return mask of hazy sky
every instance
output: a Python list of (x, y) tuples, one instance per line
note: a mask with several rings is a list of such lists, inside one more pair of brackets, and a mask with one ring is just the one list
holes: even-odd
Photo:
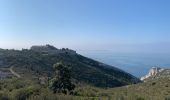
[(31, 46), (31, 45), (50, 44), (60, 48), (62, 47), (66, 47), (78, 50), (108, 50), (124, 52), (136, 52), (140, 51), (145, 52), (170, 52), (170, 0), (0, 0), (0, 48), (18, 48), (16, 49), (27, 48)]

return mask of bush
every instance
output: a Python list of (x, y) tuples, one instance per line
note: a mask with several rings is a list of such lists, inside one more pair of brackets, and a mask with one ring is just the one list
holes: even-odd
[(170, 100), (170, 97), (166, 97), (165, 100)]
[(0, 100), (10, 100), (7, 94), (1, 93), (0, 94)]
[(13, 95), (14, 98), (18, 100), (25, 100), (30, 97), (30, 96), (34, 94), (34, 95), (38, 95), (39, 91), (39, 89), (38, 88), (33, 86), (29, 86), (29, 87), (16, 90)]
[(153, 81), (152, 86), (156, 85), (156, 82), (154, 82)]
[(137, 97), (137, 99), (135, 100), (145, 100), (145, 99), (141, 97)]
[(26, 100), (31, 94), (25, 89), (19, 89), (21, 90), (17, 90), (14, 94), (14, 97), (18, 100)]

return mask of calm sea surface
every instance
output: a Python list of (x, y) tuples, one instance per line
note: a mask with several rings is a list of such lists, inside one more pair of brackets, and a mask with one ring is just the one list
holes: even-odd
[(115, 53), (109, 52), (105, 53), (100, 51), (82, 51), (78, 51), (78, 53), (90, 58), (97, 60), (102, 62), (119, 68), (134, 75), (135, 76), (140, 77), (146, 74), (151, 67), (155, 67), (170, 68), (170, 54), (156, 53), (153, 54), (149, 53)]

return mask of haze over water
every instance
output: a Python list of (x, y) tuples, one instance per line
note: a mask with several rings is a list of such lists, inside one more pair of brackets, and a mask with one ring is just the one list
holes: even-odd
[(79, 51), (79, 53), (84, 55), (86, 56), (102, 62), (119, 68), (134, 75), (135, 76), (140, 77), (147, 74), (150, 68), (154, 67), (169, 68), (170, 68), (170, 63), (169, 58), (170, 60), (170, 54), (166, 53), (167, 54), (159, 53), (117, 53), (111, 52), (95, 51)]

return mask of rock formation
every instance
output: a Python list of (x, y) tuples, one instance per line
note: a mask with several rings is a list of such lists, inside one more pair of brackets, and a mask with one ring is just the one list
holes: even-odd
[(146, 75), (142, 77), (141, 78), (142, 82), (143, 81), (150, 77), (157, 75), (158, 73), (163, 71), (164, 69), (157, 67), (152, 67), (147, 75)]

